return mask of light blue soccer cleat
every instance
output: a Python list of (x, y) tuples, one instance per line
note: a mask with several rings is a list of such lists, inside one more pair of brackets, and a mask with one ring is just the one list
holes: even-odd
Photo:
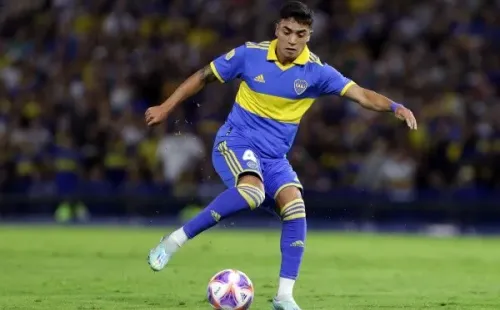
[(170, 259), (172, 255), (167, 253), (166, 248), (166, 246), (164, 242), (165, 237), (163, 237), (158, 245), (150, 251), (148, 257), (148, 261), (149, 265), (153, 271), (157, 271), (156, 272), (161, 270), (166, 266)]
[(301, 310), (301, 309), (294, 300), (278, 301), (275, 297), (272, 302), (272, 310)]

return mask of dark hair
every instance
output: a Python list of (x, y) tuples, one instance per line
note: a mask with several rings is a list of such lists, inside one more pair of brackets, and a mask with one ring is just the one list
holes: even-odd
[(292, 18), (298, 22), (298, 23), (306, 25), (311, 26), (313, 22), (313, 11), (305, 4), (299, 1), (289, 1), (282, 6), (280, 10), (280, 19), (287, 19)]

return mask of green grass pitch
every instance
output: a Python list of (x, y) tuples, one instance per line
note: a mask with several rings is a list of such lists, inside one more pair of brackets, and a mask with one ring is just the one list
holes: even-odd
[[(205, 298), (206, 286), (209, 278), (221, 269), (236, 268), (246, 272), (254, 282), (256, 293), (253, 309), (270, 309), (269, 300), (275, 292), (280, 259), (278, 231), (230, 231), (219, 229), (204, 234), (186, 245), (163, 272), (153, 273), (146, 263), (147, 250), (158, 241), (162, 234), (160, 230), (134, 228), (28, 228), (0, 227), (0, 310), (23, 309), (71, 310), (98, 309), (108, 310), (115, 309), (211, 309)], [(404, 236), (382, 236), (355, 234), (310, 233), (301, 275), (296, 287), (296, 300), (305, 309), (500, 309), (500, 239), (438, 239)]]

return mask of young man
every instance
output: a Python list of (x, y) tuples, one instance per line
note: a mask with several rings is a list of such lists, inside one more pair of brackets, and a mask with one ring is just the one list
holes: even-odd
[(394, 113), (396, 117), (404, 120), (411, 129), (417, 129), (416, 120), (410, 110), (373, 91), (362, 88), (330, 66), (321, 62), (317, 56), (310, 52), (307, 46), (312, 30), (313, 15), (311, 10), (302, 2), (294, 1), (284, 5), (280, 12), (280, 18), (275, 31), (276, 39), (270, 42), (255, 43), (249, 42), (234, 49), (216, 59), (207, 66), (190, 77), (162, 104), (148, 109), (145, 116), (147, 124), (151, 126), (163, 121), (178, 104), (202, 89), (207, 83), (218, 80), (225, 83), (237, 78), (242, 80), (231, 112), (226, 122), (219, 130), (216, 137), (212, 156), (215, 169), (228, 188), (193, 219), (161, 241), (149, 254), (149, 264), (154, 271), (162, 270), (175, 252), (188, 240), (215, 225), (219, 221), (247, 208), (254, 209), (262, 204), (266, 194), (274, 198), (282, 220), (281, 251), (282, 257), (278, 292), (273, 301), (273, 309), (300, 310), (293, 297), (293, 287), (298, 274), (304, 250), (306, 235), (306, 212), (301, 193), (302, 187), (293, 169), (285, 157), (292, 145), (300, 120), (316, 98), (326, 95), (344, 96), (371, 110)]

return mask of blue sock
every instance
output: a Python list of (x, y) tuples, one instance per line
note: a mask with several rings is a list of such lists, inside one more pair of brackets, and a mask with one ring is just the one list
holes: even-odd
[(307, 227), (304, 201), (301, 199), (295, 199), (284, 206), (281, 211), (282, 224), (281, 247), (282, 259), (280, 273), (280, 278), (290, 279), (295, 280), (298, 276), (301, 263), (304, 251)]
[(265, 196), (264, 192), (255, 186), (247, 184), (240, 184), (236, 187), (228, 189), (222, 193), (217, 197), (202, 211), (199, 214), (184, 225), (183, 229), (189, 239), (193, 238), (202, 232), (216, 225), (219, 221), (247, 208), (253, 209), (261, 205), (264, 200)]

